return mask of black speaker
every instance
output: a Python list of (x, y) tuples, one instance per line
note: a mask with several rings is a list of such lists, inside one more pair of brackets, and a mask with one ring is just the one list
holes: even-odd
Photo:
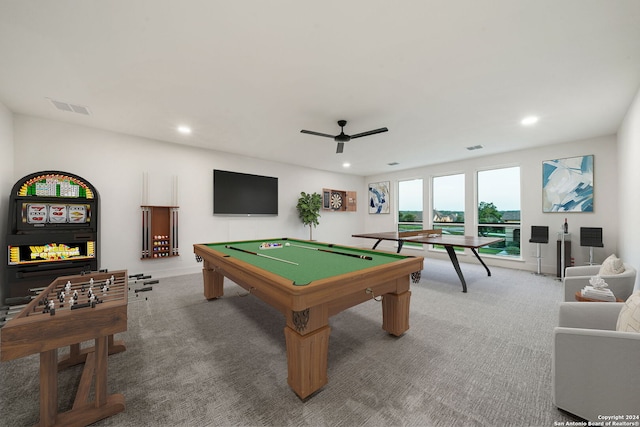
[(531, 243), (548, 243), (549, 239), (549, 226), (531, 226), (531, 237), (529, 241)]
[(602, 228), (590, 227), (580, 227), (580, 245), (588, 247), (603, 247), (603, 239)]

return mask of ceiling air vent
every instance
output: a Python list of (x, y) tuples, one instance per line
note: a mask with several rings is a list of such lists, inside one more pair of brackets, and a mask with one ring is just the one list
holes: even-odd
[(58, 109), (63, 111), (76, 113), (86, 115), (90, 115), (90, 111), (89, 111), (88, 107), (80, 105), (69, 103), (48, 98), (53, 105)]
[(397, 162), (391, 162), (386, 165), (393, 166), (399, 165), (399, 163)]
[(480, 149), (485, 148), (481, 145), (474, 145), (476, 146), (471, 146), (465, 148), (470, 151), (471, 151)]

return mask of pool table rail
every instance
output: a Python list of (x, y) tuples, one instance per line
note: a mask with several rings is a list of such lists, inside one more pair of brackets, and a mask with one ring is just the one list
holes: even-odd
[[(350, 273), (314, 281), (304, 286), (296, 286), (289, 280), (267, 270), (255, 266), (240, 259), (230, 256), (204, 245), (194, 245), (194, 252), (204, 259), (203, 273), (205, 277), (204, 284), (205, 298), (209, 300), (223, 296), (223, 281), (226, 277), (252, 294), (259, 297), (284, 313), (288, 310), (298, 311), (321, 304), (330, 303), (343, 308), (331, 310), (329, 316), (372, 298), (370, 294), (365, 292), (366, 288), (371, 288), (376, 297), (392, 291), (401, 292), (409, 290), (409, 283), (401, 279), (399, 284), (397, 278), (407, 276), (423, 267), (423, 257), (404, 257), (394, 262), (392, 266), (380, 265)], [(345, 295), (354, 295), (354, 302), (335, 302), (335, 292)], [(210, 256), (214, 256), (216, 261), (212, 262)]]

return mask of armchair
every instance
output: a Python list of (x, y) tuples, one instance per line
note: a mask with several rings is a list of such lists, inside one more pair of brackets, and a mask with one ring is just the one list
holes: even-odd
[(558, 408), (590, 421), (603, 421), (597, 416), (614, 415), (638, 415), (640, 408), (640, 380), (640, 332), (616, 332), (616, 325), (623, 303), (600, 303), (566, 302), (560, 304), (559, 326), (554, 329), (552, 361), (553, 403)]
[[(593, 276), (597, 276), (600, 270), (600, 265), (586, 266), (566, 267), (563, 284), (564, 288), (564, 301), (575, 301), (575, 293), (579, 291), (589, 284), (589, 279)], [(624, 263), (625, 271), (619, 274), (611, 275), (600, 275), (607, 284), (616, 297), (622, 300), (626, 300), (633, 292), (636, 278), (636, 269), (627, 263)]]

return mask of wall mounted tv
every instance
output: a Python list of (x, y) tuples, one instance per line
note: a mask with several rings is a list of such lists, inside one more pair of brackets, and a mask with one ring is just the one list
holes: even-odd
[(278, 216), (278, 178), (227, 171), (214, 169), (213, 184), (213, 214), (231, 216)]

